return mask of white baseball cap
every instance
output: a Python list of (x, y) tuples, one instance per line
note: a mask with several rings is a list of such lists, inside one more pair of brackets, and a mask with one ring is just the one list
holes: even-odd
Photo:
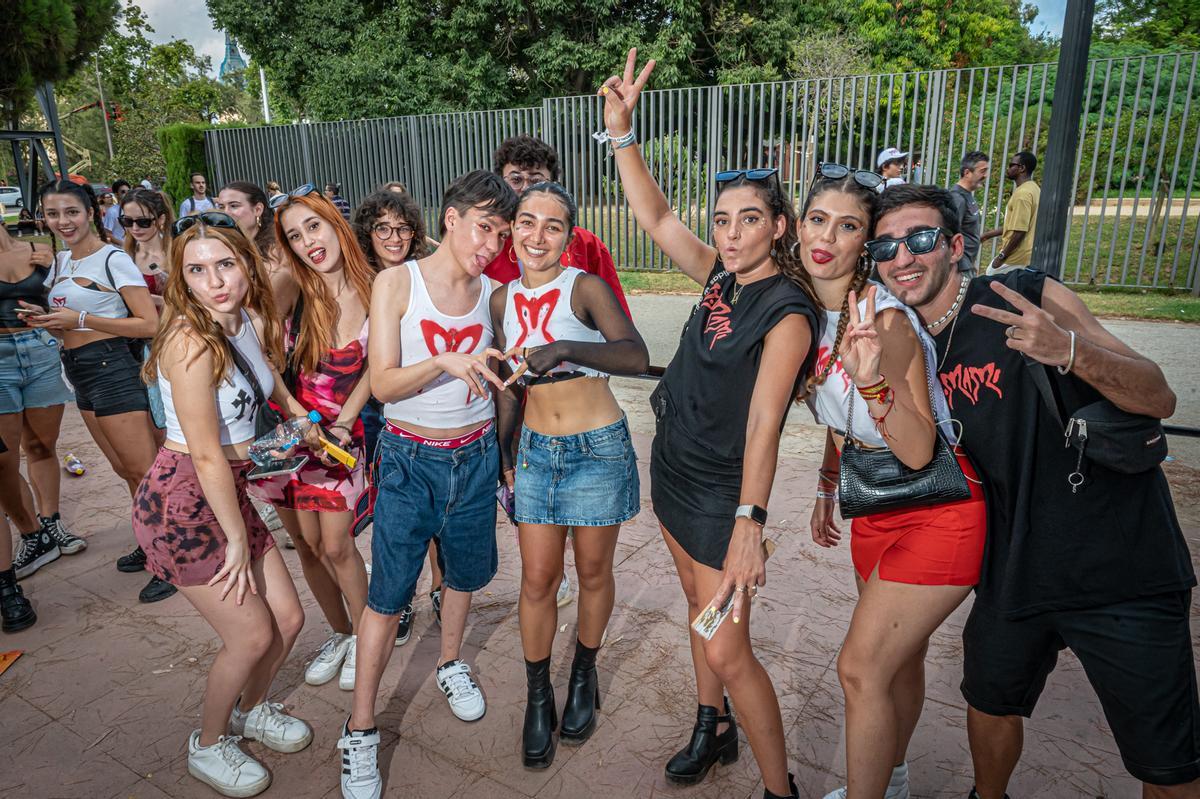
[(895, 147), (888, 147), (881, 151), (877, 158), (877, 167), (882, 167), (885, 162), (901, 158), (907, 157), (910, 153), (902, 151)]

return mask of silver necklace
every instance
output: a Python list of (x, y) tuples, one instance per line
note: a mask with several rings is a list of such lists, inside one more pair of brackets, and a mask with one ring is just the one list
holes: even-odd
[(925, 325), (926, 330), (932, 333), (934, 329), (939, 327), (949, 320), (957, 311), (965, 297), (970, 280), (969, 274), (963, 274), (961, 279), (960, 288), (953, 304), (945, 314), (934, 322)]

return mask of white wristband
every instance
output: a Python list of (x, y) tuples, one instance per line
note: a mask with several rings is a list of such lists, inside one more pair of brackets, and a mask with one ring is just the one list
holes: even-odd
[(78, 318), (77, 329), (84, 329), (85, 320), (89, 312), (85, 310), (80, 312)]

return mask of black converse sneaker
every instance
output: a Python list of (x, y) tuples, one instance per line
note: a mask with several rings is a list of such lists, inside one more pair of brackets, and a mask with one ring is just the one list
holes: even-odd
[(401, 610), (394, 645), (400, 646), (406, 643), (409, 639), (411, 635), (413, 616), (413, 609), (410, 603)]
[(140, 545), (130, 553), (119, 558), (116, 563), (117, 570), (126, 573), (134, 573), (145, 570), (146, 560), (146, 555)]
[(87, 547), (87, 542), (82, 538), (75, 535), (67, 529), (61, 519), (60, 515), (57, 511), (51, 517), (39, 517), (45, 530), (47, 531), (58, 546), (62, 554), (69, 555), (76, 554)]
[(58, 559), (61, 553), (57, 545), (43, 525), (43, 528), (35, 532), (21, 535), (19, 547), (13, 558), (13, 566), (18, 580), (30, 576), (43, 566)]

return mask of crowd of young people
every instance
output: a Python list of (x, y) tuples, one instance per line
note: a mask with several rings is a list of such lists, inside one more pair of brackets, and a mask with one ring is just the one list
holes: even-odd
[[(331, 634), (306, 667), (305, 680), (354, 692), (339, 740), (343, 797), (382, 796), (376, 705), (392, 648), (409, 640), (417, 582), (428, 559), (441, 642), (434, 676), (456, 718), (483, 719), (488, 702), (461, 650), (472, 599), (497, 574), (497, 499), (518, 530), (521, 564), (519, 623), (528, 683), (520, 754), (526, 768), (549, 768), (559, 743), (581, 745), (595, 732), (601, 700), (596, 666), (615, 601), (613, 557), (621, 526), (640, 512), (639, 471), (629, 428), (608, 377), (646, 372), (648, 351), (631, 317), (607, 247), (577, 223), (577, 202), (558, 182), (557, 153), (525, 135), (502, 143), (493, 170), (467, 173), (446, 188), (432, 240), (417, 204), (399, 185), (381, 188), (349, 215), (312, 185), (269, 195), (251, 182), (229, 182), (207, 208), (203, 175), (178, 219), (160, 193), (134, 188), (119, 199), (125, 250), (113, 248), (87, 188), (58, 181), (40, 193), (46, 220), (63, 250), (21, 245), (0, 233), (0, 367), (7, 376), (0, 413), (0, 499), (21, 540), (15, 557), (6, 529), (0, 549), (0, 598), (5, 632), (32, 626), (37, 616), (16, 580), (87, 544), (62, 524), (55, 445), (70, 384), (85, 426), (131, 494), (135, 548), (117, 568), (152, 573), (143, 601), (181, 593), (222, 640), (207, 681), (200, 726), (185, 743), (189, 773), (226, 796), (253, 796), (270, 786), (271, 773), (238, 744), (242, 737), (283, 753), (308, 747), (314, 731), (270, 699), (272, 683), (306, 620), (294, 582), (251, 497), (277, 509)], [(698, 712), (690, 741), (664, 764), (667, 780), (691, 785), (739, 757), (739, 728), (758, 762), (766, 798), (796, 796), (778, 698), (749, 633), (754, 597), (768, 579), (767, 508), (775, 482), (780, 434), (792, 406), (804, 402), (827, 431), (810, 529), (817, 546), (838, 546), (839, 462), (852, 445), (918, 472), (947, 448), (968, 489), (952, 500), (863, 513), (851, 522), (850, 545), (859, 597), (837, 665), (846, 700), (846, 782), (829, 799), (908, 798), (907, 750), (924, 705), (924, 660), (930, 637), (974, 589), (976, 596), (964, 634), (964, 689), (977, 798), (1001, 799), (1021, 752), (1022, 728), (1062, 647), (1072, 647), (1096, 690), (1127, 768), (1155, 798), (1200, 795), (1200, 721), (1189, 622), (1193, 568), (1160, 468), (1127, 474), (1093, 463), (1083, 475), (1056, 419), (1103, 399), (1125, 412), (1165, 419), (1176, 401), (1158, 368), (1104, 330), (1071, 291), (1031, 270), (975, 279), (960, 269), (964, 244), (956, 200), (938, 187), (885, 184), (877, 172), (821, 163), (798, 215), (774, 168), (719, 171), (707, 242), (677, 219), (640, 153), (632, 120), (654, 62), (638, 70), (631, 50), (623, 73), (600, 86), (607, 138), (636, 222), (702, 292), (651, 402), (657, 423), (649, 465), (652, 504), (685, 597)], [(251, 481), (249, 449), (272, 409), (298, 422), (308, 463), (289, 473)], [(573, 542), (579, 589), (575, 650), (561, 714), (549, 674), (567, 541)], [(362, 498), (375, 494), (370, 568), (354, 543)], [(732, 621), (703, 632), (691, 624), (727, 607)], [(991, 382), (968, 384), (965, 371), (988, 368)], [(354, 466), (332, 457), (325, 441), (352, 455)], [(29, 483), (19, 474), (19, 449), (26, 453)]]

